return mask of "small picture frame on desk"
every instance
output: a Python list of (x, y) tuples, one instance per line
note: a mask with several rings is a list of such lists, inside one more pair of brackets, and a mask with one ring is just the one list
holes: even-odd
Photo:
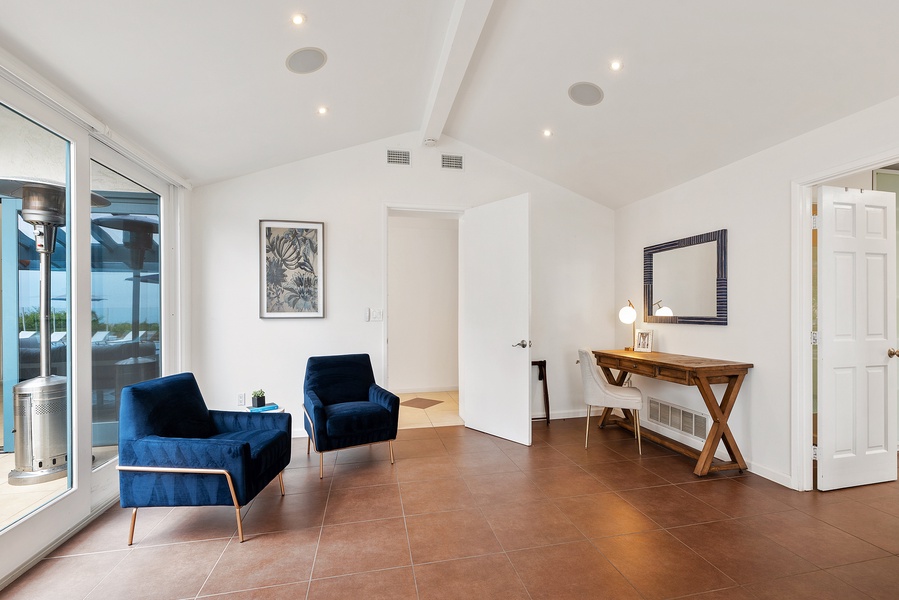
[(634, 347), (634, 351), (639, 352), (652, 352), (653, 344), (653, 330), (647, 329), (637, 329), (635, 332)]

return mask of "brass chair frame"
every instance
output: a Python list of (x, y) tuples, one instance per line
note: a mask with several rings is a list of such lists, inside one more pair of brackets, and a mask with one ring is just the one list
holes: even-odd
[[(201, 474), (216, 474), (225, 476), (228, 484), (233, 503), (235, 508), (239, 540), (241, 544), (244, 540), (244, 536), (240, 511), (242, 507), (239, 504), (231, 475), (227, 470), (221, 469), (186, 468), (166, 467), (123, 466), (116, 466), (117, 470), (124, 471), (166, 473)], [(132, 545), (138, 507), (134, 507), (132, 513), (128, 541), (128, 546)], [(283, 469), (278, 475), (281, 494), (283, 497), (285, 493), (283, 478)]]

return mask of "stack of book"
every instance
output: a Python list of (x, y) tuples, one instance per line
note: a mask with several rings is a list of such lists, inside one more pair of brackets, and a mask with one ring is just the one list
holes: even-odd
[(269, 411), (276, 410), (280, 407), (274, 403), (270, 403), (257, 407), (248, 407), (249, 412), (264, 412)]

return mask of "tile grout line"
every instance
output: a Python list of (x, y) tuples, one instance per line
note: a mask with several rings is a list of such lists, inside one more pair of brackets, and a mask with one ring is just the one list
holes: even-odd
[[(322, 539), (325, 520), (333, 489), (334, 479), (334, 472), (332, 472), (328, 486), (328, 490), (324, 509), (322, 512), (321, 524), (319, 526), (319, 532), (318, 539), (316, 543), (316, 547), (311, 564), (305, 597), (308, 600), (311, 589), (312, 582), (315, 571), (316, 562)], [(335, 459), (334, 471), (336, 471), (336, 457)]]
[(200, 597), (200, 595), (203, 589), (208, 582), (212, 574), (215, 570), (227, 550), (233, 542), (234, 538), (233, 533), (227, 544), (225, 544), (220, 553), (218, 557), (210, 569), (203, 581), (200, 585), (194, 597), (195, 599)]
[(412, 573), (413, 580), (413, 584), (415, 588), (417, 598), (420, 599), (421, 595), (418, 583), (414, 559), (412, 552), (412, 547), (409, 531), (405, 505), (403, 499), (402, 487), (397, 479), (396, 484), (399, 497), (402, 514), (404, 530), (406, 538), (408, 553), (409, 553), (410, 569)]

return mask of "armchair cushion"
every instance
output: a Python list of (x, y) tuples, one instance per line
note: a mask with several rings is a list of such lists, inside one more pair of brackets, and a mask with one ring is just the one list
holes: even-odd
[(367, 401), (356, 401), (336, 404), (325, 407), (326, 423), (326, 430), (329, 437), (341, 437), (356, 434), (362, 434), (390, 427), (390, 412), (383, 407), (375, 403)]

